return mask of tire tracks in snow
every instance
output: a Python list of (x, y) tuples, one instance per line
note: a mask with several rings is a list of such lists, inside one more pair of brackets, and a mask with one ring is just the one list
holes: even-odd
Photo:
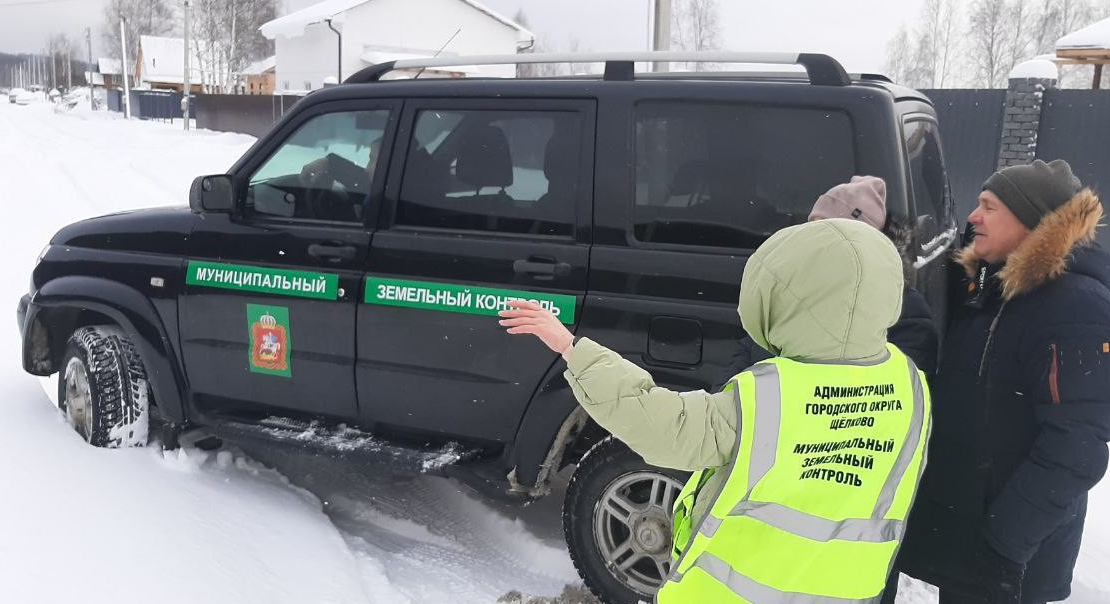
[(369, 593), (396, 592), (413, 602), (452, 602), (456, 604), (494, 604), (502, 595), (514, 590), (530, 594), (556, 596), (568, 586), (581, 585), (562, 540), (558, 493), (524, 508), (479, 499), (453, 480), (431, 476), (394, 476), (384, 467), (373, 467), (252, 444), (244, 449), (251, 457), (274, 467), (294, 484), (315, 494), (323, 503), (324, 510), (362, 565), (364, 586)]

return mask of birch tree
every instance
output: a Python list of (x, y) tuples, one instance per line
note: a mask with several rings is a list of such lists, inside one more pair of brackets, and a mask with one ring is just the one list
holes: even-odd
[(975, 0), (972, 5), (969, 20), (968, 41), (970, 45), (971, 58), (976, 84), (988, 87), (1005, 87), (1008, 71), (1005, 66), (1008, 41), (1005, 22), (1006, 4), (1005, 0)]
[(190, 37), (192, 50), (199, 62), (202, 89), (206, 92), (231, 92), (239, 82), (239, 74), (252, 62), (273, 54), (273, 43), (262, 36), (257, 29), (264, 23), (276, 17), (275, 0), (192, 0), (192, 12)]
[[(672, 47), (677, 50), (692, 51), (720, 50), (720, 18), (717, 0), (674, 0), (672, 7)], [(703, 63), (694, 63), (693, 70), (700, 71), (712, 69), (714, 65)]]
[[(166, 0), (109, 0), (103, 10), (102, 39), (106, 47), (107, 56), (118, 59), (123, 59), (127, 64), (129, 73), (133, 70), (138, 51), (141, 35), (159, 36), (168, 34), (175, 29), (176, 23), (174, 12)], [(120, 23), (121, 19), (125, 20), (125, 28), (127, 40), (127, 57), (121, 57)]]

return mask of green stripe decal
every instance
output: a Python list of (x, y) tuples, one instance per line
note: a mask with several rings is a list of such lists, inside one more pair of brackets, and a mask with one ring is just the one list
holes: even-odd
[(380, 278), (371, 276), (366, 279), (364, 302), (370, 304), (411, 308), (427, 310), (494, 316), (501, 310), (507, 309), (508, 300), (521, 299), (533, 301), (550, 310), (563, 324), (573, 324), (575, 320), (576, 297), (568, 295), (458, 285), (452, 284)]
[(278, 269), (230, 264), (195, 261), (190, 261), (187, 268), (186, 283), (190, 285), (289, 296), (329, 300), (338, 300), (338, 275), (334, 274)]

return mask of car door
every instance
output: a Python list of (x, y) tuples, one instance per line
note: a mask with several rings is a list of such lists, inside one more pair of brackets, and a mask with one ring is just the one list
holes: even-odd
[(532, 298), (552, 307), (573, 331), (585, 288), (589, 253), (588, 228), (592, 195), (594, 100), (535, 101), (488, 99), (407, 101), (398, 136), (398, 155), (392, 164), (382, 222), (371, 249), (363, 299), (358, 311), (357, 389), (362, 420), (395, 427), (498, 441), (510, 440), (539, 381), (557, 357), (534, 338), (509, 337), (498, 324), (496, 314), (510, 297)]
[(717, 99), (703, 93), (699, 104), (676, 99), (672, 96), (616, 98), (600, 107), (598, 140), (606, 142), (622, 141), (626, 146), (599, 153), (597, 171), (611, 176), (598, 184), (589, 289), (580, 331), (650, 371), (657, 384), (683, 390), (718, 387), (739, 370), (730, 367), (743, 334), (736, 308), (743, 269), (751, 253), (778, 229), (806, 221), (814, 200), (831, 186), (848, 180), (857, 170), (851, 119), (846, 111), (810, 107), (776, 98), (761, 103), (736, 97), (724, 89)]
[(193, 233), (185, 287), (180, 299), (181, 345), (194, 409), (201, 414), (303, 414), (351, 420), (358, 418), (354, 384), (355, 312), (383, 180), (376, 167), (382, 162), (396, 106), (390, 103), (346, 102), (326, 104), (307, 110), (282, 126), (233, 177), (241, 191), (240, 207), (233, 214), (201, 214)]
[(912, 193), (915, 221), (914, 227), (916, 243), (916, 287), (928, 301), (941, 335), (947, 322), (947, 297), (946, 252), (956, 244), (958, 234), (944, 162), (938, 124), (929, 115), (911, 115), (902, 125), (910, 187)]

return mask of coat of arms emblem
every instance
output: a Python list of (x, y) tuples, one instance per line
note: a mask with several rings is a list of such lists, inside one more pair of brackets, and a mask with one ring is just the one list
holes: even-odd
[(250, 323), (250, 359), (251, 371), (286, 376), (290, 376), (290, 341), (288, 323), (288, 310), (282, 307), (265, 307), (254, 305), (248, 305), (248, 319)]

